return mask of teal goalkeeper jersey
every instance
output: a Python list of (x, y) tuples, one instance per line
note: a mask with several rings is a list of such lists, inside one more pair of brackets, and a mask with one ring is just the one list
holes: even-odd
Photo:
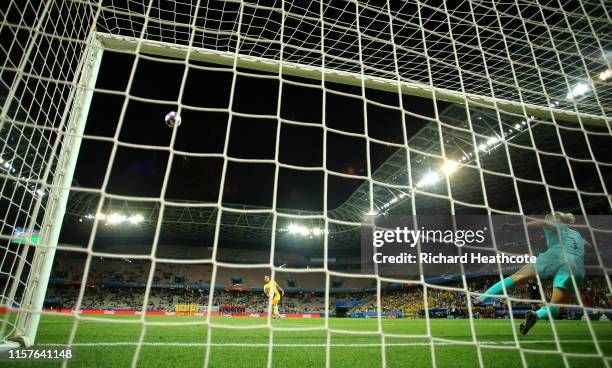
[(570, 228), (564, 224), (555, 224), (550, 227), (544, 229), (545, 236), (548, 249), (556, 249), (565, 251), (565, 253), (578, 257), (583, 257), (584, 253), (585, 240), (579, 232)]

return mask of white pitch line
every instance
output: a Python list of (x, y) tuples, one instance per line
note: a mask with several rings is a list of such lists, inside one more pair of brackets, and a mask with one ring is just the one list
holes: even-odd
[[(103, 347), (138, 346), (138, 342), (92, 342), (90, 343), (74, 343), (70, 346), (79, 347)], [(189, 347), (205, 347), (209, 344), (204, 343), (182, 342), (143, 342), (141, 346), (166, 346)], [(211, 343), (210, 347), (233, 347), (256, 348), (266, 348), (270, 345), (266, 343)], [(327, 347), (327, 344), (282, 344), (274, 343), (273, 348), (304, 348)], [(330, 344), (329, 347), (346, 347), (353, 348), (380, 347), (381, 343), (356, 343), (354, 344)], [(426, 346), (430, 346), (431, 342), (408, 342), (404, 343), (385, 343), (384, 347)], [(515, 345), (516, 341), (479, 341), (480, 345)], [(555, 340), (526, 340), (518, 342), (521, 344), (555, 344)], [(434, 342), (435, 345), (471, 345), (470, 341), (456, 343), (450, 342)], [(560, 343), (593, 343), (593, 340), (561, 340)], [(62, 347), (67, 346), (64, 344), (41, 344), (40, 347)], [(597, 342), (612, 342), (612, 340), (600, 340)]]

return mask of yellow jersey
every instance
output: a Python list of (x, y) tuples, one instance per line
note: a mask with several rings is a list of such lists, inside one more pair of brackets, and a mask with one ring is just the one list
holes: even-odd
[(266, 283), (264, 287), (264, 292), (267, 296), (270, 292), (271, 293), (273, 298), (277, 298), (276, 297), (280, 298), (280, 294), (278, 290), (278, 285), (275, 281), (271, 281), (267, 283)]

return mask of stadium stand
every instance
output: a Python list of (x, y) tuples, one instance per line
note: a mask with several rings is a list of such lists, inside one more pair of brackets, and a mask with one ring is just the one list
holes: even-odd
[[(98, 258), (92, 264), (88, 273), (86, 291), (79, 309), (118, 310), (141, 311), (144, 298), (144, 287), (150, 268), (149, 262), (134, 260)], [(427, 288), (427, 309), (424, 303), (424, 287), (407, 284), (383, 284), (380, 311), (383, 315), (410, 318), (423, 318), (427, 310), (432, 318), (466, 318), (468, 313), (465, 293), (452, 292), (444, 287), (461, 287), (461, 279), (440, 282)], [(207, 265), (161, 263), (156, 265), (154, 280), (146, 310), (172, 312), (179, 304), (193, 304), (201, 306), (202, 311), (206, 310), (211, 280), (211, 267)], [(265, 268), (246, 269), (219, 267), (217, 274), (213, 303), (214, 309), (224, 312), (265, 313), (268, 307), (268, 298), (262, 293), (263, 277), (267, 272)], [(334, 278), (330, 291), (329, 314), (334, 316), (363, 317), (376, 316), (378, 311), (374, 284), (368, 278)], [(287, 292), (281, 306), (282, 313), (325, 313), (324, 274), (277, 272), (276, 280)], [(75, 309), (83, 273), (77, 266), (79, 259), (59, 259), (55, 265), (44, 306), (50, 309)], [(582, 286), (583, 304), (587, 307), (604, 309), (612, 307), (612, 295), (608, 294), (604, 280), (600, 277), (590, 277)], [(535, 309), (538, 303), (518, 302), (522, 300), (540, 300), (540, 292), (532, 283), (513, 289), (513, 308), (519, 311)], [(474, 318), (506, 318), (509, 308), (504, 300), (500, 298), (484, 305), (473, 308)], [(467, 279), (469, 290), (482, 292), (498, 280), (495, 276)], [(581, 318), (580, 314), (570, 309), (566, 312), (566, 318)], [(551, 287), (547, 286), (544, 290), (545, 297), (550, 299)]]

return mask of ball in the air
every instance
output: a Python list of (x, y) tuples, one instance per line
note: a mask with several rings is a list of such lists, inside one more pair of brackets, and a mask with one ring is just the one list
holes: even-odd
[(169, 127), (180, 126), (181, 122), (181, 118), (176, 111), (171, 111), (165, 115), (165, 121), (166, 123)]

